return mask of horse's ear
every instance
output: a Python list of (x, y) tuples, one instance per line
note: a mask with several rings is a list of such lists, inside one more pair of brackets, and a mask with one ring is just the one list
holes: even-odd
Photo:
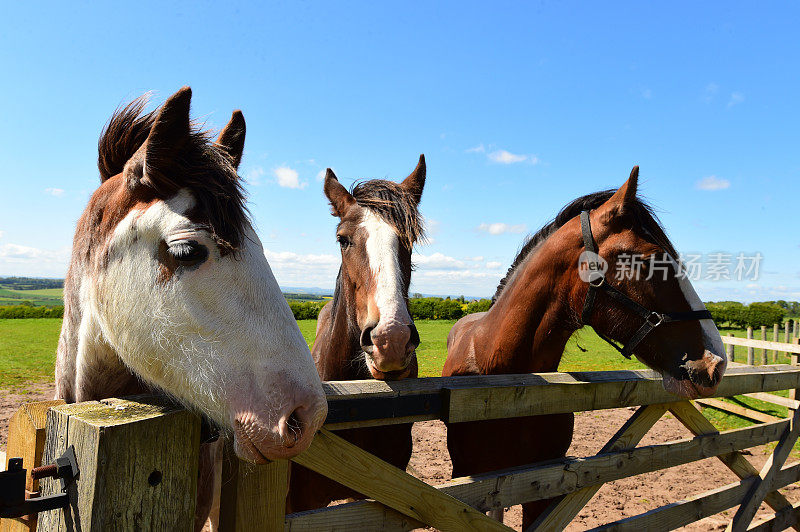
[(217, 144), (230, 156), (232, 165), (238, 169), (242, 157), (244, 146), (246, 130), (246, 124), (242, 112), (235, 109), (228, 124), (224, 127), (216, 141)]
[(332, 215), (342, 218), (349, 208), (356, 203), (355, 199), (339, 181), (331, 169), (327, 168), (324, 183), (324, 192), (330, 202), (332, 209)]
[(426, 177), (426, 166), (424, 154), (421, 154), (417, 165), (413, 172), (401, 183), (401, 186), (412, 193), (417, 203), (420, 203)]
[(189, 139), (191, 132), (190, 116), (191, 88), (183, 87), (169, 98), (161, 107), (145, 142), (132, 158), (127, 162), (123, 171), (129, 187), (134, 188), (140, 184), (166, 192), (177, 190), (180, 186), (175, 179), (175, 173), (169, 171), (175, 168), (175, 162), (180, 151)]
[(598, 209), (603, 213), (603, 218), (608, 221), (613, 218), (624, 214), (627, 206), (635, 202), (637, 193), (639, 168), (638, 166), (634, 166), (627, 181)]

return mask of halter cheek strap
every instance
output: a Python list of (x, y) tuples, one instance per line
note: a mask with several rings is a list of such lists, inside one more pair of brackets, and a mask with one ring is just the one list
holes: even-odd
[(584, 325), (590, 325), (595, 302), (598, 291), (603, 291), (611, 298), (636, 314), (644, 321), (639, 328), (623, 346), (619, 347), (616, 342), (599, 331), (595, 327), (595, 332), (625, 357), (630, 359), (634, 350), (647, 335), (663, 323), (708, 319), (712, 319), (711, 313), (707, 309), (682, 312), (662, 313), (650, 310), (635, 301), (610, 284), (605, 277), (599, 260), (598, 249), (593, 237), (588, 211), (582, 211), (580, 216), (582, 233), (585, 250), (591, 253), (590, 259), (597, 256), (597, 260), (591, 260), (586, 264), (589, 266), (588, 289), (582, 313), (582, 321)]

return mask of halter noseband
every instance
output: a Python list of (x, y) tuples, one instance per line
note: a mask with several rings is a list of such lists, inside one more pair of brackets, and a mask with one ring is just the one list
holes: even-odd
[[(591, 265), (588, 281), (588, 289), (582, 313), (582, 321), (584, 325), (590, 325), (591, 317), (597, 292), (602, 290), (610, 297), (623, 305), (642, 318), (644, 322), (623, 347), (619, 347), (613, 340), (606, 336), (595, 328), (595, 332), (604, 340), (621, 353), (625, 358), (630, 359), (633, 351), (636, 347), (649, 333), (662, 324), (672, 322), (708, 319), (712, 319), (711, 313), (707, 310), (693, 310), (685, 312), (661, 313), (649, 310), (626, 295), (610, 284), (607, 280), (599, 262), (595, 260)], [(599, 259), (597, 246), (592, 234), (588, 210), (580, 213), (581, 227), (585, 250)]]

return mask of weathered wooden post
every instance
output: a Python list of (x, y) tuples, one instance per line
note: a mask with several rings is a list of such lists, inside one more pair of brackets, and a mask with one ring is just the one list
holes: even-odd
[(252, 531), (275, 532), (284, 530), (285, 522), (286, 497), (288, 490), (288, 460), (277, 460), (261, 466), (242, 461), (236, 457), (230, 445), (226, 445), (224, 454), (222, 476), (223, 480), (220, 499), (219, 528), (221, 532), (239, 532)]
[[(772, 335), (773, 342), (779, 342), (779, 324), (775, 323), (773, 327), (773, 337)], [(773, 349), (772, 352), (772, 363), (777, 365), (778, 361), (778, 349)]]
[[(761, 352), (761, 365), (767, 365), (768, 362), (767, 357), (767, 349), (762, 347)], [(761, 327), (761, 340), (766, 342), (767, 338), (767, 328), (764, 324)]]
[[(784, 342), (787, 343), (791, 343), (792, 340), (790, 332), (791, 320), (788, 320), (784, 322)], [(785, 355), (789, 355), (788, 351), (787, 353), (786, 351)]]
[[(791, 353), (790, 359), (792, 365), (800, 365), (800, 356), (796, 353)], [(789, 392), (789, 398), (793, 400), (797, 400), (800, 396), (798, 393), (798, 389), (791, 389)], [(794, 409), (789, 406), (788, 417), (791, 419), (794, 414)], [(796, 345), (800, 345), (800, 338), (796, 338), (791, 342)]]
[[(31, 492), (37, 492), (39, 488), (39, 481), (31, 478), (31, 469), (40, 465), (45, 445), (46, 423), (47, 412), (51, 407), (64, 404), (64, 400), (55, 400), (23, 404), (12, 417), (9, 423), (7, 450), (7, 458), (21, 457), (23, 461), (23, 467), (28, 470), (26, 489)], [(35, 532), (37, 528), (37, 520), (35, 516), (12, 519), (0, 519), (0, 532), (19, 532), (26, 531)]]
[[(729, 362), (734, 362), (735, 360), (735, 346), (732, 344), (727, 344), (726, 349), (727, 347), (727, 357)], [(730, 337), (734, 337), (733, 333), (728, 333), (729, 338)]]
[[(70, 509), (45, 512), (39, 518), (41, 530), (53, 531), (158, 530), (193, 531), (195, 515), (200, 437), (200, 419), (161, 396), (138, 396), (127, 399), (111, 399), (64, 405), (53, 408), (47, 413), (47, 430), (43, 463), (52, 463), (70, 446), (74, 446), (80, 472), (78, 480), (70, 489), (71, 505)], [(44, 495), (60, 492), (60, 482), (53, 479), (42, 480), (42, 491)]]
[[(754, 356), (754, 349), (755, 348), (748, 346), (747, 351), (747, 365), (755, 365)], [(753, 328), (748, 326), (747, 329), (747, 339), (753, 340)]]

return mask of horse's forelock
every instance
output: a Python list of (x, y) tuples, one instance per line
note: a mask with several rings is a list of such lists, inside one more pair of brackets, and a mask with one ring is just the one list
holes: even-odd
[[(136, 204), (142, 195), (150, 198), (167, 199), (183, 188), (188, 189), (196, 201), (195, 207), (187, 216), (208, 226), (224, 255), (238, 250), (249, 221), (249, 214), (245, 205), (245, 195), (230, 155), (213, 142), (211, 134), (193, 123), (188, 141), (182, 148), (182, 157), (176, 158), (174, 167), (153, 177), (158, 184), (157, 190), (142, 184), (129, 191), (130, 198), (118, 197), (117, 204)], [(114, 112), (102, 133), (98, 143), (98, 166), (102, 183), (121, 173), (126, 163), (146, 141), (157, 115), (158, 109), (150, 112), (144, 112), (150, 97), (147, 93)], [(148, 168), (148, 172), (158, 173), (158, 169)]]
[(421, 214), (419, 213), (417, 201), (413, 193), (396, 183), (386, 180), (375, 179), (356, 183), (350, 192), (356, 200), (357, 204), (372, 211), (394, 228), (406, 248), (411, 249), (416, 241), (424, 238), (424, 226)]

